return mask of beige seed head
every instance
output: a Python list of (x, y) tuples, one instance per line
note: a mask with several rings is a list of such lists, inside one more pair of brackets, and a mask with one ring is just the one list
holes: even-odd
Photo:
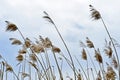
[(44, 42), (43, 43), (44, 47), (47, 48), (51, 48), (52, 44), (52, 43), (49, 38), (45, 38)]
[(26, 54), (27, 51), (24, 49), (22, 49), (17, 52), (20, 54)]
[(98, 11), (91, 5), (89, 5), (91, 13), (91, 18), (94, 18), (92, 19), (97, 20), (101, 18), (101, 16), (99, 12), (100, 11)]
[(116, 68), (117, 70), (118, 66), (118, 63), (114, 55), (113, 55), (111, 59), (112, 59), (112, 63), (115, 69)]
[(44, 50), (43, 46), (42, 46), (38, 44), (32, 44), (31, 48), (35, 53), (39, 53), (44, 52)]
[(112, 57), (112, 53), (113, 53), (112, 49), (109, 45), (106, 49), (104, 49), (106, 55), (110, 58)]
[(116, 74), (112, 67), (108, 65), (106, 74), (105, 75), (106, 79), (109, 80), (115, 80), (116, 76)]
[(102, 57), (100, 53), (99, 52), (95, 50), (95, 56), (96, 60), (100, 63), (103, 63)]
[(23, 59), (23, 55), (19, 54), (16, 58), (17, 60), (21, 62), (22, 60), (23, 62), (24, 57)]
[(23, 43), (21, 41), (15, 38), (11, 38), (8, 40), (11, 40), (13, 42), (10, 44), (15, 45), (21, 45)]
[(37, 60), (34, 54), (30, 54), (30, 59), (35, 62), (37, 61)]
[(61, 52), (60, 48), (53, 46), (52, 49), (53, 52), (56, 53), (60, 53)]
[(25, 41), (25, 45), (28, 49), (31, 45), (31, 42), (27, 37)]
[(10, 21), (5, 21), (7, 24), (6, 31), (16, 31), (18, 29), (16, 25), (12, 23), (8, 22)]
[(90, 38), (86, 37), (86, 42), (88, 47), (90, 48), (94, 48), (93, 42), (88, 39)]
[(87, 55), (85, 49), (83, 47), (82, 54), (82, 59), (87, 60)]
[(6, 64), (6, 71), (12, 72), (13, 70), (13, 69), (10, 65)]

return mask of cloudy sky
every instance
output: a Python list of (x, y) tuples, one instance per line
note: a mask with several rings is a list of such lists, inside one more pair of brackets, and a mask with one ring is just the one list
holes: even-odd
[(109, 39), (108, 38), (103, 25), (101, 21), (92, 21), (90, 14), (89, 8), (89, 4), (92, 4), (101, 14), (112, 36), (120, 43), (120, 26), (119, 28), (120, 22), (120, 4), (119, 6), (120, 0), (0, 0), (0, 54), (4, 57), (10, 62), (12, 62), (15, 60), (15, 56), (17, 55), (18, 48), (15, 47), (17, 46), (12, 46), (10, 43), (9, 38), (12, 37), (21, 38), (17, 32), (10, 33), (6, 32), (5, 31), (6, 25), (4, 21), (8, 20), (9, 21), (15, 23), (26, 37), (33, 39), (38, 37), (38, 35), (41, 35), (45, 37), (49, 37), (53, 42), (53, 43), (59, 47), (63, 47), (64, 52), (64, 48), (62, 44), (61, 46), (61, 41), (58, 35), (53, 26), (44, 19), (42, 17), (44, 16), (43, 11), (46, 11), (51, 17), (54, 21), (62, 35), (69, 47), (73, 55), (78, 55), (76, 54), (80, 53), (79, 42), (80, 40), (84, 41), (87, 36), (94, 42), (97, 47), (103, 47), (104, 41), (105, 38)]

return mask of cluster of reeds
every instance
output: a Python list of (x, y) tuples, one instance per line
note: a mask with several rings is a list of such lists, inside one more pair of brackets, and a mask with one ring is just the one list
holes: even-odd
[[(82, 60), (79, 58), (75, 56), (73, 58), (73, 54), (70, 51), (65, 41), (62, 36), (62, 35), (56, 25), (52, 19), (48, 14), (48, 13), (44, 11), (45, 16), (42, 17), (46, 19), (54, 26), (57, 32), (65, 47), (69, 57), (66, 57), (60, 48), (59, 48), (47, 37), (43, 38), (40, 34), (38, 40), (36, 37), (35, 41), (33, 41), (27, 37), (25, 37), (18, 27), (14, 24), (8, 21), (4, 21), (7, 23), (6, 31), (13, 32), (18, 31), (23, 40), (20, 40), (16, 38), (10, 38), (11, 44), (14, 45), (20, 46), (21, 48), (18, 52), (18, 56), (17, 54), (16, 59), (18, 62), (17, 66), (18, 70), (13, 69), (13, 68), (0, 54), (0, 80), (9, 80), (8, 77), (8, 72), (11, 72), (13, 75), (13, 80), (58, 80), (67, 80), (65, 79), (74, 80), (120, 80), (120, 70), (119, 59), (116, 47), (119, 44), (115, 42), (111, 36), (105, 23), (100, 13), (91, 5), (90, 4), (91, 17), (95, 20), (101, 20), (109, 37), (109, 41), (105, 39), (105, 48), (101, 50), (95, 46), (94, 42), (87, 37), (86, 38), (86, 42), (84, 42), (80, 41), (81, 53), (79, 54), (83, 55), (80, 57), (85, 61), (86, 65), (87, 66), (83, 66), (82, 64)], [(65, 72), (61, 70), (64, 66), (63, 65), (63, 61), (68, 63), (67, 64), (71, 71), (72, 69), (74, 76), (73, 78), (72, 75), (67, 75), (65, 78)], [(52, 55), (54, 60), (55, 61), (51, 61), (50, 55)], [(90, 49), (95, 53), (91, 55), (91, 51), (89, 51)], [(108, 57), (103, 56), (104, 52)], [(109, 58), (109, 61), (106, 61), (106, 58)], [(76, 64), (75, 64), (75, 60), (78, 63)], [(74, 65), (76, 65), (80, 66), (78, 67)], [(57, 76), (55, 75), (60, 74)], [(52, 64), (55, 63), (54, 65)], [(61, 63), (60, 61), (61, 59)]]

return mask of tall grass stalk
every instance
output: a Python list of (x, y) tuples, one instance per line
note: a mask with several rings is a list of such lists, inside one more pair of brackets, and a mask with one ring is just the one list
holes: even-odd
[(49, 78), (51, 79), (52, 77), (52, 80), (54, 79), (54, 78), (51, 65), (48, 54), (46, 48), (45, 50), (45, 55), (48, 66), (49, 69), (50, 67), (50, 73), (52, 74), (48, 74), (51, 76), (53, 76)]
[[(71, 69), (73, 70), (72, 64), (70, 60), (66, 57), (65, 57), (63, 53), (58, 54), (60, 55), (64, 58)], [(75, 71), (78, 73), (76, 69), (75, 67)]]
[(119, 57), (117, 51), (117, 50), (114, 43), (111, 35), (110, 32), (109, 32), (107, 27), (101, 15), (101, 20), (103, 24), (108, 35), (113, 46), (115, 53), (118, 64), (118, 68), (119, 80), (120, 80), (120, 68)]
[[(59, 65), (57, 59), (56, 55), (54, 54), (57, 54), (53, 51), (52, 50), (54, 58), (59, 72), (60, 78), (60, 80), (63, 80), (63, 76)], [(53, 46), (52, 47), (53, 49)]]
[(92, 68), (90, 69), (91, 71), (91, 75), (92, 73), (93, 80), (95, 80), (95, 78), (94, 73)]
[(91, 10), (90, 9), (91, 13), (91, 17), (95, 20), (99, 20), (99, 18), (102, 22), (104, 26), (105, 30), (106, 31), (111, 42), (113, 46), (117, 60), (118, 64), (118, 68), (119, 80), (120, 80), (120, 66), (118, 54), (114, 43), (111, 35), (104, 21), (102, 16), (101, 16), (100, 12), (95, 9), (92, 5), (89, 5)]
[(90, 80), (89, 72), (89, 68), (88, 65), (89, 67), (88, 60), (86, 60), (87, 66), (87, 70), (86, 68), (87, 72), (88, 78)]
[(18, 80), (20, 80), (16, 73), (13, 71), (13, 73), (17, 79)]
[(56, 25), (49, 15), (48, 14), (48, 13), (44, 11), (44, 12), (46, 16), (42, 17), (48, 19), (49, 22), (53, 24), (57, 32), (63, 43), (67, 51), (71, 61), (73, 69), (74, 75), (75, 80), (76, 80), (76, 75), (74, 63), (70, 52), (67, 45), (64, 40), (61, 34)]
[(92, 58), (87, 48), (86, 47), (87, 53), (93, 66), (95, 71), (95, 74), (97, 74), (97, 70)]
[(86, 71), (85, 73), (84, 69), (79, 61), (75, 55), (75, 58), (77, 61), (80, 67), (83, 72), (84, 76), (85, 76), (86, 80), (90, 80), (89, 79), (87, 76)]
[(4, 75), (4, 71), (5, 67), (4, 62), (0, 63), (3, 65), (1, 65), (2, 69), (1, 67), (2, 71), (1, 80), (3, 80)]
[(42, 63), (36, 54), (34, 54), (41, 66), (45, 74), (47, 80), (49, 80), (44, 67)]
[(21, 69), (21, 65), (20, 63), (18, 71), (18, 75), (17, 76), (19, 77)]
[(31, 80), (31, 75), (32, 77), (31, 72), (31, 66), (32, 65), (28, 64), (29, 70), (28, 68), (29, 74), (29, 80)]
[(45, 62), (43, 58), (42, 54), (40, 54), (40, 57), (42, 61), (44, 68), (47, 69), (46, 66)]
[(6, 80), (7, 80), (8, 76), (8, 72), (6, 72), (5, 76), (6, 74)]

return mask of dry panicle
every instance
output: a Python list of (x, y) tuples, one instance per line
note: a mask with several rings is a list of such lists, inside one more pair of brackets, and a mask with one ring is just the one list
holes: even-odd
[(45, 48), (51, 48), (52, 47), (52, 43), (48, 37), (44, 38), (41, 36), (39, 36), (40, 42), (41, 40), (41, 45)]
[(106, 55), (110, 58), (112, 57), (113, 50), (112, 49), (109, 45), (106, 49), (104, 49)]
[(23, 61), (24, 58), (23, 55), (19, 54), (16, 58), (18, 62), (19, 60), (19, 62)]
[(99, 14), (99, 10), (98, 12), (92, 5), (89, 5), (91, 13), (91, 18), (93, 18), (93, 20), (99, 20), (101, 17), (100, 12)]
[(100, 53), (100, 51), (96, 51), (95, 49), (95, 56), (96, 60), (100, 63), (103, 63), (103, 61), (102, 57)]
[(31, 42), (29, 38), (26, 38), (24, 46), (25, 44), (26, 48), (29, 48), (31, 46)]
[(114, 55), (113, 55), (111, 59), (112, 59), (112, 64), (116, 70), (118, 67), (118, 63)]
[(77, 80), (82, 80), (82, 79), (80, 72), (77, 76)]
[(107, 80), (115, 80), (116, 76), (116, 74), (112, 67), (108, 65), (107, 67), (107, 71), (105, 75), (106, 79)]
[(34, 50), (35, 53), (39, 53), (44, 52), (44, 50), (43, 46), (42, 46), (38, 44), (32, 44), (31, 48), (33, 52)]
[(30, 54), (30, 59), (34, 62), (38, 61), (37, 60), (35, 56), (35, 54)]
[(17, 52), (20, 54), (26, 54), (27, 50), (26, 52), (26, 49), (22, 49)]
[(8, 21), (4, 21), (7, 23), (6, 31), (16, 31), (18, 29), (16, 25)]
[(90, 38), (86, 37), (86, 42), (88, 47), (90, 48), (94, 48), (93, 42), (88, 39)]
[(23, 73), (22, 71), (22, 76), (23, 78), (31, 76), (27, 73)]
[(13, 72), (13, 69), (10, 65), (6, 63), (6, 71)]
[(10, 44), (15, 45), (21, 45), (23, 43), (21, 41), (15, 38), (11, 38), (8, 40), (11, 40), (13, 42)]
[(106, 55), (110, 58), (112, 57), (113, 52), (111, 44), (111, 41), (108, 42), (105, 38), (105, 49), (104, 50)]
[(49, 38), (45, 38), (44, 43), (43, 43), (45, 48), (50, 48), (52, 45), (52, 43)]
[(82, 52), (82, 59), (87, 60), (87, 55), (85, 49), (83, 47)]
[(60, 53), (61, 52), (60, 48), (59, 48), (55, 46), (53, 46), (52, 49), (53, 52), (56, 53)]
[(46, 15), (42, 17), (44, 18), (49, 22), (53, 24), (54, 24), (54, 23), (46, 11), (42, 12)]

